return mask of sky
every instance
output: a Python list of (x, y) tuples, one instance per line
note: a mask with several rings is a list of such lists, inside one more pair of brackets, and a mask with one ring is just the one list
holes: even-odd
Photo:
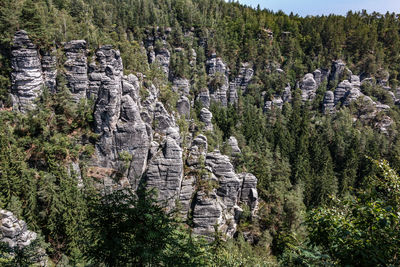
[(302, 16), (313, 15), (323, 15), (336, 14), (345, 15), (349, 10), (358, 11), (365, 9), (370, 13), (376, 11), (382, 13), (391, 12), (400, 13), (400, 0), (239, 0), (240, 3), (255, 7), (259, 4), (261, 8), (269, 9), (275, 11), (281, 10), (288, 14), (291, 12)]

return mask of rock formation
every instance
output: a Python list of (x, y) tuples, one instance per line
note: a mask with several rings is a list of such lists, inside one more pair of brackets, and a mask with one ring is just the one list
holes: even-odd
[(67, 80), (67, 85), (71, 92), (74, 101), (77, 102), (86, 97), (87, 92), (89, 83), (88, 79), (87, 60), (87, 46), (86, 41), (82, 40), (76, 40), (66, 43), (64, 46), (65, 55), (67, 60), (64, 64), (65, 70), (65, 76)]
[[(37, 239), (37, 234), (29, 230), (27, 224), (23, 221), (18, 219), (12, 212), (4, 210), (0, 210), (0, 242), (4, 242), (8, 246), (11, 251), (10, 256), (12, 257), (16, 250), (20, 250), (29, 246)], [(35, 258), (31, 258), (32, 262), (34, 262), (39, 266), (47, 266), (47, 256), (44, 249), (38, 247), (34, 257)]]
[[(108, 45), (103, 45), (94, 52), (92, 57), (88, 58), (89, 52), (85, 40), (74, 40), (64, 44), (65, 61), (61, 62), (64, 66), (64, 70), (57, 73), (63, 76), (75, 102), (91, 98), (94, 102), (94, 132), (98, 135), (95, 145), (95, 151), (87, 170), (87, 175), (95, 178), (102, 193), (128, 187), (136, 190), (140, 184), (157, 191), (160, 203), (166, 204), (167, 210), (178, 209), (183, 217), (193, 216), (194, 233), (212, 237), (215, 225), (227, 238), (234, 235), (241, 210), (240, 205), (248, 205), (252, 211), (256, 211), (257, 201), (256, 187), (257, 179), (249, 174), (243, 175), (237, 174), (229, 158), (217, 151), (208, 154), (207, 138), (196, 131), (213, 131), (212, 114), (208, 109), (211, 100), (225, 105), (237, 102), (237, 89), (245, 90), (253, 74), (253, 70), (247, 65), (243, 65), (234, 88), (229, 91), (228, 68), (222, 60), (214, 55), (206, 62), (207, 72), (211, 81), (208, 88), (204, 88), (195, 98), (203, 104), (199, 118), (204, 124), (203, 128), (198, 127), (189, 133), (181, 136), (176, 121), (179, 116), (189, 119), (194, 103), (189, 100), (192, 96), (190, 81), (186, 79), (169, 77), (172, 82), (172, 89), (180, 95), (175, 111), (169, 111), (159, 99), (160, 92), (154, 84), (147, 82), (142, 83), (142, 74), (123, 76), (123, 64), (119, 51)], [(46, 85), (52, 92), (56, 92), (57, 61), (62, 60), (55, 57), (53, 52), (43, 52), (41, 58), (36, 48), (30, 41), (26, 33), (22, 31), (16, 33), (13, 51), (13, 87), (11, 91), (15, 108), (21, 111), (34, 107), (33, 100), (42, 93), (42, 86)], [(168, 30), (156, 29), (153, 33), (149, 33), (144, 45), (147, 49), (150, 63), (158, 62), (165, 73), (169, 75), (169, 54), (166, 41)], [(69, 173), (75, 173), (79, 186), (84, 186), (79, 178), (84, 176), (77, 162), (72, 162), (68, 168)], [(240, 151), (235, 138), (231, 137), (229, 141), (233, 154), (238, 155)], [(187, 150), (185, 144), (189, 144)]]
[(13, 103), (13, 109), (24, 112), (35, 107), (34, 102), (35, 99), (42, 94), (44, 83), (42, 72), (42, 66), (37, 48), (30, 40), (26, 32), (21, 30), (15, 33), (12, 51), (11, 65), (13, 70), (11, 74), (12, 87), (11, 91), (11, 95)]

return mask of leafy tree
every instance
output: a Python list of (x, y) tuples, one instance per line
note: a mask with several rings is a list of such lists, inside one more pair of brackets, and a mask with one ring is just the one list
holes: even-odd
[(338, 261), (341, 265), (364, 266), (378, 266), (397, 265), (400, 263), (398, 258), (400, 239), (400, 225), (399, 210), (400, 192), (399, 188), (400, 184), (400, 178), (396, 172), (390, 167), (386, 161), (373, 161), (378, 172), (376, 176), (368, 177), (367, 182), (362, 189), (357, 190), (356, 195), (352, 198), (342, 200), (333, 199), (333, 207), (321, 207), (314, 210), (309, 214), (308, 223), (310, 234), (309, 236), (312, 244), (321, 246), (334, 259)]

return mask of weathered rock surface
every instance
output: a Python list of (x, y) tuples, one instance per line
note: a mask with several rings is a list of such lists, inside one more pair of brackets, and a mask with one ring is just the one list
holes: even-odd
[(167, 137), (165, 142), (162, 147), (149, 162), (147, 170), (145, 174), (145, 180), (147, 188), (155, 188), (158, 192), (158, 199), (167, 203), (169, 208), (175, 207), (175, 202), (179, 197), (183, 175), (183, 171), (182, 150), (173, 138)]
[(203, 107), (208, 108), (209, 108), (210, 104), (210, 97), (209, 90), (207, 88), (203, 88), (205, 89), (201, 90), (198, 96), (198, 100), (202, 105)]
[(221, 197), (224, 204), (228, 208), (233, 208), (237, 204), (240, 187), (240, 181), (236, 173), (235, 173), (233, 165), (231, 164), (228, 156), (220, 154), (219, 152), (215, 152), (211, 153), (208, 153), (206, 159), (206, 165), (211, 167), (212, 173), (217, 177), (219, 186), (217, 190), (217, 195)]
[[(27, 224), (23, 221), (18, 219), (12, 212), (4, 210), (0, 210), (0, 242), (4, 242), (9, 248), (13, 250), (22, 249), (32, 244), (37, 238), (37, 233), (28, 230)], [(39, 248), (35, 256), (31, 260), (35, 262), (39, 266), (47, 266), (47, 256), (43, 248)]]
[(213, 54), (210, 59), (206, 60), (206, 68), (208, 76), (211, 77), (211, 82), (209, 83), (210, 99), (213, 101), (221, 103), (222, 106), (227, 106), (228, 102), (228, 97), (229, 83), (228, 74), (229, 70), (226, 65), (222, 60), (222, 59)]
[(72, 94), (72, 97), (75, 102), (79, 102), (81, 98), (82, 99), (87, 97), (86, 96), (89, 84), (88, 76), (87, 61), (87, 46), (86, 41), (82, 40), (76, 40), (65, 43), (64, 48), (65, 54), (67, 59), (64, 64), (65, 70), (65, 76), (67, 80), (67, 85), (70, 90)]
[(346, 65), (342, 60), (337, 60), (332, 63), (331, 72), (329, 78), (330, 81), (334, 81), (339, 80), (344, 72), (345, 71)]
[(237, 155), (241, 153), (241, 151), (238, 145), (238, 143), (237, 139), (233, 136), (232, 136), (228, 139), (228, 143), (231, 149), (232, 153), (232, 155)]
[(185, 96), (181, 96), (177, 103), (177, 109), (179, 114), (188, 118), (190, 117), (190, 103), (189, 99)]
[(211, 131), (213, 130), (212, 119), (212, 114), (208, 109), (204, 108), (202, 108), (200, 112), (200, 121), (204, 123), (205, 125), (205, 130), (207, 131)]
[(257, 209), (258, 203), (257, 181), (257, 179), (253, 174), (249, 173), (242, 173), (238, 175), (241, 182), (241, 186), (240, 199), (241, 203), (245, 204), (249, 206), (251, 210), (253, 215), (254, 215)]
[(56, 88), (57, 66), (57, 58), (55, 55), (55, 51), (45, 51), (47, 52), (43, 52), (41, 60), (42, 70), (45, 87), (46, 86), (52, 94), (56, 92)]
[(173, 80), (172, 89), (173, 91), (177, 92), (181, 95), (183, 95), (188, 96), (190, 93), (190, 83), (188, 79), (181, 78), (177, 78)]
[(119, 55), (119, 52), (114, 50), (109, 46), (103, 46), (96, 52), (98, 67), (94, 72), (97, 73), (99, 81), (99, 90), (94, 112), (95, 128), (96, 133), (100, 134), (99, 141), (96, 146), (98, 152), (98, 156), (102, 166), (108, 166), (118, 158), (117, 153), (114, 148), (114, 133), (117, 129), (117, 125), (120, 114), (122, 91), (122, 61)]
[(300, 83), (301, 95), (303, 101), (310, 101), (314, 99), (316, 94), (317, 87), (318, 87), (317, 83), (314, 79), (314, 75), (310, 73), (306, 74)]
[(334, 93), (331, 91), (327, 91), (324, 96), (323, 103), (323, 111), (325, 114), (329, 114), (334, 113), (335, 109), (335, 100)]
[(240, 90), (243, 92), (245, 92), (254, 74), (254, 71), (250, 63), (242, 63), (238, 75), (230, 84), (230, 90), (229, 88), (230, 94), (230, 103), (235, 103), (237, 100), (237, 95), (236, 97), (232, 97), (234, 91), (237, 94), (237, 91)]
[(35, 107), (34, 100), (42, 94), (44, 82), (42, 74), (42, 66), (37, 48), (30, 40), (26, 32), (21, 30), (16, 32), (14, 38), (11, 55), (11, 65), (13, 70), (11, 74), (11, 79), (12, 85), (11, 92), (11, 96), (13, 103), (13, 109), (24, 112)]
[[(95, 101), (94, 112), (94, 131), (98, 136), (95, 146), (95, 152), (87, 171), (87, 175), (95, 178), (99, 183), (98, 187), (102, 193), (129, 187), (135, 190), (142, 184), (157, 191), (159, 200), (167, 204), (167, 209), (180, 208), (182, 216), (193, 216), (194, 233), (212, 236), (216, 224), (219, 231), (230, 237), (234, 235), (239, 216), (242, 211), (239, 205), (246, 204), (255, 211), (257, 195), (254, 191), (257, 180), (249, 175), (237, 175), (228, 156), (223, 155), (219, 152), (207, 153), (208, 145), (206, 136), (197, 133), (199, 127), (191, 125), (189, 134), (181, 136), (176, 123), (176, 116), (184, 116), (189, 120), (192, 104), (190, 100), (190, 80), (169, 77), (173, 84), (173, 90), (181, 94), (177, 104), (177, 111), (168, 112), (163, 103), (159, 101), (160, 90), (153, 84), (145, 80), (141, 74), (124, 76), (122, 60), (119, 51), (108, 45), (101, 46), (88, 61), (86, 42), (82, 40), (74, 40), (64, 44), (65, 60), (65, 72), (59, 73), (65, 77), (74, 102), (90, 98)], [(33, 99), (40, 95), (42, 86), (47, 85), (52, 93), (56, 91), (57, 59), (52, 52), (42, 52), (42, 61), (36, 49), (24, 31), (16, 33), (16, 41), (13, 48), (13, 87), (12, 91), (15, 107), (22, 111), (33, 106)], [(204, 125), (204, 131), (213, 131), (212, 114), (208, 109), (211, 99), (226, 106), (228, 102), (236, 103), (238, 90), (245, 90), (253, 75), (251, 65), (243, 64), (232, 90), (228, 91), (229, 87), (228, 75), (229, 71), (225, 63), (214, 54), (206, 63), (210, 84), (196, 96), (203, 106), (199, 116)], [(158, 29), (149, 34), (144, 45), (147, 49), (150, 63), (157, 62), (167, 75), (169, 74), (169, 56), (167, 37), (170, 31)], [(69, 174), (76, 174), (78, 186), (82, 187), (82, 170), (77, 162), (71, 162), (68, 168)], [(228, 141), (234, 155), (241, 153), (236, 139), (232, 136)], [(290, 86), (284, 93), (285, 102), (291, 100)], [(192, 64), (196, 64), (195, 52), (192, 56)], [(184, 150), (185, 144), (190, 144), (189, 148)]]

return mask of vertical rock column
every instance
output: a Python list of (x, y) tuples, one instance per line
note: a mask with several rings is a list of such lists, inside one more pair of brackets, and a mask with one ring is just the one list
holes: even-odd
[(67, 81), (67, 85), (70, 90), (72, 94), (72, 97), (75, 102), (79, 102), (81, 98), (86, 98), (86, 95), (88, 87), (87, 62), (87, 46), (86, 41), (82, 40), (75, 40), (65, 43), (64, 49), (67, 60), (64, 64), (65, 70), (65, 74)]
[(16, 32), (14, 38), (14, 42), (12, 48), (12, 52), (11, 65), (13, 70), (11, 74), (12, 85), (11, 94), (13, 105), (13, 109), (24, 112), (35, 107), (34, 102), (35, 99), (42, 94), (43, 87), (44, 83), (42, 75), (42, 69), (38, 51), (36, 46), (31, 42), (26, 32), (21, 30)]
[(98, 77), (99, 81), (99, 90), (94, 113), (95, 125), (95, 132), (100, 134), (100, 139), (96, 146), (98, 159), (101, 166), (110, 168), (117, 158), (117, 152), (115, 151), (114, 134), (117, 128), (117, 124), (120, 116), (120, 109), (122, 93), (122, 76), (123, 66), (119, 51), (114, 50), (111, 46), (101, 46), (96, 52), (96, 68), (94, 71)]

